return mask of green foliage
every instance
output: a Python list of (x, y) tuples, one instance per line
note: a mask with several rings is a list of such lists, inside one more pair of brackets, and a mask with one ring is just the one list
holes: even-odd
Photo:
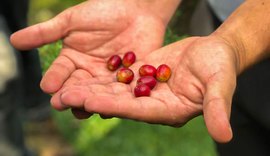
[(117, 119), (103, 120), (96, 115), (87, 120), (79, 121), (73, 118), (69, 111), (55, 114), (55, 119), (61, 131), (69, 140), (74, 146), (79, 156), (100, 156), (98, 155), (108, 156), (115, 155), (120, 156), (124, 156), (128, 155), (133, 156), (176, 156), (180, 155), (187, 156), (216, 156), (215, 151), (213, 147), (213, 143), (205, 128), (202, 117), (198, 117), (188, 123), (188, 124), (181, 128), (173, 128), (165, 126), (153, 125), (126, 120)]
[(29, 19), (29, 23), (32, 24), (40, 22), (45, 21), (53, 17), (54, 15), (59, 13), (69, 7), (73, 6), (82, 2), (86, 0), (30, 0), (30, 4)]
[(213, 150), (205, 150), (210, 147), (204, 146), (202, 148), (202, 145), (208, 144), (211, 139), (207, 137), (205, 129), (197, 129), (199, 125), (199, 127), (203, 127), (201, 118), (198, 118), (184, 127), (179, 129), (165, 126), (151, 125), (143, 123), (138, 123), (131, 121), (123, 120), (113, 129), (103, 138), (93, 144), (88, 150), (83, 152), (82, 155), (86, 156), (90, 153), (97, 156), (100, 155), (105, 155), (109, 156), (111, 155), (124, 156), (128, 155), (133, 156), (176, 156), (180, 155), (191, 156), (197, 155), (204, 156), (208, 156), (213, 155)]
[(79, 156), (110, 156), (114, 155), (121, 156), (176, 156), (180, 155), (187, 156), (215, 156), (215, 152), (212, 141), (208, 135), (204, 125), (202, 117), (199, 117), (190, 122), (182, 128), (173, 128), (165, 126), (153, 125), (126, 120), (115, 119), (103, 120), (96, 115), (85, 121), (77, 121), (71, 116), (69, 112), (64, 112), (66, 113), (56, 115), (56, 119), (57, 123), (60, 123), (60, 128), (64, 125), (65, 129), (62, 128), (63, 134), (67, 134), (67, 131), (72, 132), (73, 139), (69, 139), (74, 146)]
[(92, 151), (95, 149), (96, 143), (103, 139), (119, 124), (120, 120), (118, 119), (103, 120), (96, 115), (92, 117), (84, 122), (82, 122), (80, 128), (78, 132), (78, 135), (75, 141), (76, 143), (75, 147), (79, 153), (88, 153), (90, 148), (92, 148), (91, 152)]
[(62, 43), (63, 42), (59, 41), (58, 42), (43, 46), (43, 47), (39, 49), (39, 53), (42, 67), (44, 73), (47, 69), (48, 69), (51, 64), (55, 59), (58, 55), (62, 47)]
[(173, 32), (169, 27), (166, 32), (165, 37), (164, 45), (167, 45), (176, 41), (186, 38), (187, 36), (182, 35), (184, 36), (179, 36), (173, 33)]
[[(186, 125), (181, 128), (174, 128), (166, 126), (157, 125), (153, 125), (127, 120), (115, 119), (103, 120), (97, 114), (87, 120), (79, 121), (75, 119), (69, 111), (61, 112), (54, 111), (54, 119), (60, 131), (74, 147), (79, 156), (127, 156), (125, 155), (134, 156), (177, 156), (181, 155), (186, 156), (216, 156), (216, 152), (213, 145), (213, 142), (209, 136), (202, 117), (198, 117), (191, 121)], [(47, 70), (51, 63), (59, 53), (61, 49), (61, 42), (60, 42), (45, 46), (40, 49), (40, 54), (44, 71)], [(173, 34), (169, 29), (166, 34), (165, 45), (183, 38)]]

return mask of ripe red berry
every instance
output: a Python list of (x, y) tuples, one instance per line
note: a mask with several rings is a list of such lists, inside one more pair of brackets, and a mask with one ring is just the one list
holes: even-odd
[(156, 75), (156, 79), (161, 82), (165, 82), (168, 81), (171, 75), (171, 71), (170, 67), (165, 64), (160, 65), (157, 69)]
[(133, 80), (134, 76), (134, 75), (133, 71), (128, 68), (122, 68), (118, 70), (116, 77), (118, 82), (120, 82), (128, 84)]
[(122, 61), (121, 60), (120, 56), (116, 55), (112, 55), (114, 56), (111, 56), (109, 60), (107, 62), (107, 68), (112, 71), (114, 71), (120, 67)]
[(150, 96), (151, 91), (150, 87), (146, 86), (148, 85), (142, 84), (138, 84), (134, 89), (134, 95), (137, 97), (146, 96)]
[(151, 76), (155, 77), (156, 75), (156, 68), (154, 66), (150, 65), (144, 65), (140, 67), (139, 72), (140, 76)]
[(157, 82), (155, 78), (151, 76), (143, 76), (145, 77), (141, 77), (137, 80), (137, 84), (144, 84), (150, 87), (150, 89), (153, 89), (156, 85)]
[(126, 53), (125, 54), (123, 58), (122, 63), (124, 67), (128, 67), (132, 65), (136, 60), (136, 56), (134, 52), (131, 51)]

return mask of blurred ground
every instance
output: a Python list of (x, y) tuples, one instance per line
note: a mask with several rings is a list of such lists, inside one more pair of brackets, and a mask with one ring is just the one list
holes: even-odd
[(38, 122), (26, 122), (25, 125), (25, 133), (26, 143), (27, 147), (39, 156), (75, 156), (75, 153), (72, 146), (66, 141), (58, 131), (56, 128), (54, 121), (50, 118), (49, 120)]

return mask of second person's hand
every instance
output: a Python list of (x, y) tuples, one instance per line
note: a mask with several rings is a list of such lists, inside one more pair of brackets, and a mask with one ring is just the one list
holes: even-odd
[(152, 92), (150, 97), (140, 97), (136, 98), (133, 93), (137, 78), (129, 85), (117, 82), (114, 77), (105, 77), (98, 79), (94, 79), (83, 81), (78, 81), (76, 85), (65, 87), (59, 95), (54, 95), (52, 103), (54, 106), (78, 108), (82, 109), (90, 113), (97, 113), (104, 117), (119, 117), (159, 124), (164, 124), (172, 126), (180, 126), (184, 124), (194, 117), (203, 114), (210, 135), (218, 142), (228, 142), (232, 137), (232, 133), (229, 121), (232, 96), (236, 85), (236, 77), (238, 70), (238, 62), (237, 51), (223, 39), (215, 36), (201, 37), (189, 38), (175, 43), (153, 52), (144, 59), (134, 64), (131, 68), (137, 74), (139, 67), (144, 64), (151, 64), (157, 66), (164, 63), (170, 66), (172, 70), (172, 75), (167, 83), (158, 83)]

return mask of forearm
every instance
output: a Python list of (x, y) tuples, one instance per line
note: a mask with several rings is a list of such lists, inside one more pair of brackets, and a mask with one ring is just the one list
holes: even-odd
[(238, 57), (239, 63), (238, 71), (239, 73), (260, 60), (265, 58), (270, 55), (270, 15), (270, 0), (246, 0), (220, 27), (211, 35), (216, 35), (226, 40), (230, 44), (234, 47)]
[(137, 1), (141, 6), (146, 7), (150, 9), (149, 11), (151, 11), (158, 15), (164, 22), (165, 24), (169, 24), (168, 23), (179, 5), (180, 4), (182, 0), (134, 0)]

